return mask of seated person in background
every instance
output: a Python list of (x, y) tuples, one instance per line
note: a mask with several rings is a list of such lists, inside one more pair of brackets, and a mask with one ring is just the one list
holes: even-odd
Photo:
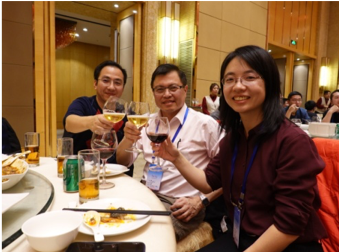
[(336, 90), (332, 92), (330, 100), (331, 100), (331, 106), (329, 110), (325, 111), (325, 114), (324, 112), (322, 122), (331, 123), (339, 123), (339, 89)]
[(316, 104), (313, 100), (310, 100), (305, 103), (305, 108), (307, 111), (308, 116), (312, 119), (314, 117), (318, 117), (316, 113), (315, 114)]
[(322, 114), (323, 113), (329, 108), (331, 102), (330, 95), (331, 97), (331, 92), (329, 90), (325, 90), (322, 97), (319, 98), (316, 104), (316, 110), (317, 112)]
[(5, 154), (9, 154), (18, 153), (22, 152), (21, 149), (20, 143), (16, 134), (14, 130), (9, 123), (3, 116), (2, 118), (2, 153)]
[[(151, 86), (156, 104), (160, 109), (158, 113), (151, 115), (153, 116), (157, 115), (168, 118), (170, 125), (170, 131), (169, 136), (172, 141), (187, 158), (198, 167), (205, 168), (210, 161), (217, 152), (219, 148), (219, 140), (223, 137), (224, 132), (220, 130), (219, 124), (211, 117), (187, 107), (185, 103), (186, 94), (188, 89), (186, 76), (177, 66), (170, 64), (164, 64), (157, 67), (152, 75)], [(209, 194), (205, 195), (201, 193), (190, 185), (171, 162), (165, 162), (161, 165), (164, 170), (160, 182), (160, 189), (153, 188), (154, 192), (163, 203), (166, 209), (173, 211), (171, 216), (176, 235), (177, 242), (181, 240), (198, 227), (204, 219), (206, 205), (207, 209), (215, 207), (213, 200), (222, 194), (221, 188)], [(142, 150), (144, 158), (146, 161), (143, 174), (142, 181), (146, 186), (152, 177), (149, 173), (149, 168), (153, 161), (153, 153), (151, 145), (144, 128), (139, 131), (134, 124), (127, 122), (124, 129), (124, 138), (119, 144), (116, 154), (118, 163), (124, 165), (129, 165), (135, 161), (139, 153), (132, 153), (124, 151), (128, 148), (136, 141), (136, 147)], [(222, 217), (223, 212), (219, 210), (220, 218), (216, 221), (219, 229)], [(218, 203), (216, 207), (224, 207), (224, 204)]]
[[(212, 160), (205, 169), (197, 169), (174, 144), (168, 139), (159, 145), (152, 144), (155, 155), (172, 162), (190, 184), (204, 193), (208, 193), (222, 187), (225, 201), (229, 215), (227, 221), (229, 230), (199, 251), (214, 252), (238, 252), (242, 251), (251, 252), (323, 252), (322, 246), (319, 240), (328, 236), (317, 213), (321, 203), (319, 196), (316, 175), (323, 171), (325, 165), (319, 154), (313, 141), (298, 127), (285, 117), (280, 105), (279, 92), (280, 88), (279, 71), (273, 58), (266, 50), (255, 46), (245, 46), (236, 49), (227, 56), (221, 66), (220, 77), (223, 82), (223, 93), (220, 100), (220, 109), (221, 127), (225, 127), (227, 133), (220, 143), (220, 151)], [(237, 97), (241, 97), (242, 102), (238, 102)]]
[(301, 109), (302, 99), (302, 94), (296, 91), (292, 91), (288, 96), (289, 107), (284, 108), (285, 116), (289, 119), (294, 119), (292, 118), (301, 119), (302, 123), (307, 123), (307, 121), (310, 121), (310, 118), (307, 113), (306, 109), (302, 108)]
[(210, 86), (210, 94), (209, 96), (205, 96), (202, 101), (202, 109), (203, 113), (209, 115), (219, 108), (219, 99), (220, 99), (218, 95), (219, 91), (219, 85), (216, 83), (212, 83)]
[[(126, 70), (121, 67), (118, 63), (110, 60), (103, 62), (96, 67), (94, 71), (94, 88), (96, 91), (96, 95), (89, 97), (83, 96), (74, 100), (69, 107), (63, 119), (64, 131), (64, 137), (72, 137), (74, 141), (74, 148), (73, 153), (77, 154), (79, 150), (87, 149), (91, 149), (91, 141), (92, 133), (97, 130), (108, 129), (114, 128), (117, 134), (119, 142), (122, 140), (124, 134), (123, 129), (126, 121), (127, 121), (126, 117), (119, 123), (115, 124), (104, 117), (102, 113), (102, 109), (107, 99), (111, 96), (121, 97), (127, 78)], [(112, 157), (108, 159), (107, 163), (116, 163), (115, 154)], [(133, 166), (131, 166), (126, 174), (133, 177)]]

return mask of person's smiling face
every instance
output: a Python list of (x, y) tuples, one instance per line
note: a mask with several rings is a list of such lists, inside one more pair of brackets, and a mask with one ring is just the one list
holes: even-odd
[(246, 116), (261, 118), (263, 117), (263, 106), (265, 98), (266, 93), (265, 88), (265, 82), (256, 71), (249, 67), (247, 63), (243, 60), (236, 57), (229, 63), (225, 71), (223, 80), (223, 93), (226, 101), (231, 108), (235, 111), (239, 113), (242, 118)]
[(165, 89), (162, 94), (157, 94), (157, 92), (154, 92), (154, 96), (156, 104), (160, 109), (162, 113), (162, 115), (166, 117), (170, 120), (177, 114), (184, 104), (186, 96), (187, 88), (187, 84), (184, 88), (177, 72), (176, 71), (172, 71), (165, 75), (159, 75), (155, 77), (153, 84), (153, 88), (164, 87), (162, 88), (167, 88), (173, 86), (177, 86), (182, 87), (173, 92), (172, 93), (169, 89)]
[(122, 72), (119, 68), (111, 66), (105, 66), (101, 71), (97, 81), (96, 79), (94, 82), (94, 88), (96, 89), (97, 99), (99, 106), (102, 108), (107, 99), (111, 96), (120, 97), (121, 97), (122, 94), (124, 89), (124, 77)]

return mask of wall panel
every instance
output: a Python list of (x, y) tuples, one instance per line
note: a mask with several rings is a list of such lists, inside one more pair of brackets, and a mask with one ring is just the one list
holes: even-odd
[(73, 100), (81, 96), (91, 96), (96, 94), (93, 84), (94, 82), (94, 78), (93, 73), (96, 66), (103, 61), (109, 59), (110, 47), (105, 47), (77, 42), (75, 42), (67, 47), (56, 51), (56, 74), (57, 96), (57, 129), (63, 129), (62, 120), (69, 106)]
[[(298, 1), (290, 2), (292, 1), (280, 1), (278, 2), (268, 2), (269, 9), (268, 38), (268, 43), (298, 53), (306, 55), (312, 58), (316, 58), (316, 34), (318, 6), (319, 2), (306, 1), (302, 2)], [(290, 40), (296, 40), (298, 45), (292, 45)]]
[[(214, 82), (220, 83), (220, 66), (226, 55), (238, 47), (250, 44), (257, 45), (266, 49), (267, 19), (268, 6), (266, 2), (230, 1), (217, 2), (207, 1), (205, 2), (200, 2), (199, 14), (198, 37), (197, 66), (195, 70), (196, 76), (196, 98), (201, 102), (203, 97), (209, 94), (209, 85)], [(221, 22), (221, 30), (213, 29), (213, 25), (215, 26), (216, 21)], [(221, 18), (219, 9), (222, 3)], [(210, 10), (219, 10), (214, 13)], [(283, 24), (279, 24), (281, 30)], [(220, 43), (220, 49), (216, 46)], [(208, 32), (205, 30), (209, 27)], [(276, 5), (281, 4), (276, 2)], [(221, 41), (215, 41), (219, 39)]]

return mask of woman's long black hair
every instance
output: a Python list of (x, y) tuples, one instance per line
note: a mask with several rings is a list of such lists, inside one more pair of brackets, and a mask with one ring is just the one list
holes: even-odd
[[(283, 121), (285, 117), (280, 101), (280, 82), (278, 69), (274, 60), (267, 51), (257, 46), (250, 45), (237, 48), (236, 50), (227, 55), (221, 66), (220, 77), (220, 81), (222, 89), (223, 90), (222, 80), (226, 69), (231, 60), (238, 58), (243, 60), (254, 70), (261, 76), (265, 83), (266, 94), (263, 106), (263, 120), (261, 129), (256, 139), (257, 142), (259, 143), (266, 139), (271, 134), (276, 131)], [(232, 140), (233, 144), (238, 135), (238, 128), (241, 123), (241, 119), (239, 113), (234, 111), (226, 102), (223, 92), (221, 92), (220, 103), (220, 115), (221, 127), (226, 129), (227, 134), (232, 134)]]

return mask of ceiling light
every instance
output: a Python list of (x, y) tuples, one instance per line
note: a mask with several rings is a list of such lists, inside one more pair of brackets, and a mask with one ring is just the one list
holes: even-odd
[(131, 11), (135, 14), (138, 12), (135, 10)]
[(79, 34), (77, 33), (75, 33), (75, 37), (79, 37)]
[(83, 28), (83, 31), (87, 32), (89, 30), (87, 28)]
[(295, 59), (298, 61), (301, 59), (299, 58)]
[(114, 4), (115, 9), (116, 8), (119, 8), (119, 5), (118, 4)]
[(269, 54), (272, 50), (270, 49), (268, 50)]

